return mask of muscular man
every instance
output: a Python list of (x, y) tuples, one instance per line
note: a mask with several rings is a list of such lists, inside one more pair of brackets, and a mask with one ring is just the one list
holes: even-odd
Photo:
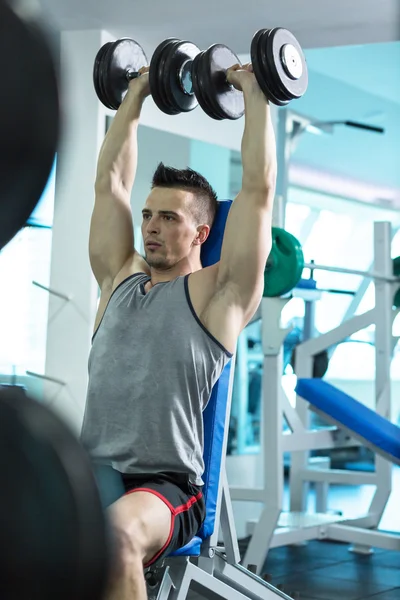
[(142, 105), (149, 92), (147, 69), (133, 82), (107, 133), (99, 156), (89, 248), (92, 268), (101, 290), (101, 295), (89, 363), (89, 384), (82, 440), (95, 461), (110, 465), (122, 474), (126, 494), (108, 508), (118, 550), (108, 593), (109, 600), (145, 600), (146, 594), (143, 567), (185, 545), (200, 529), (205, 513), (201, 489), (204, 466), (202, 458), (203, 432), (202, 413), (209, 399), (214, 384), (234, 352), (238, 336), (258, 307), (262, 295), (264, 267), (271, 247), (271, 220), (276, 177), (276, 150), (269, 106), (249, 66), (230, 68), (227, 79), (238, 89), (243, 90), (245, 102), (245, 125), (242, 143), (243, 180), (241, 190), (229, 211), (220, 260), (215, 266), (202, 268), (200, 250), (210, 231), (217, 206), (215, 192), (201, 175), (189, 169), (179, 171), (160, 164), (154, 175), (151, 191), (143, 207), (142, 233), (145, 247), (145, 259), (135, 251), (130, 201), (137, 164), (137, 131)]

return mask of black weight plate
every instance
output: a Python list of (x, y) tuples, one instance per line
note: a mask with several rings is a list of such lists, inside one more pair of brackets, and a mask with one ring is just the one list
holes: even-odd
[(171, 107), (164, 93), (164, 86), (160, 85), (160, 79), (162, 79), (164, 71), (163, 67), (164, 65), (166, 53), (173, 43), (180, 41), (175, 38), (168, 38), (160, 43), (155, 50), (150, 63), (149, 76), (149, 82), (151, 94), (154, 101), (158, 108), (163, 112), (167, 114), (170, 114)]
[(113, 108), (117, 110), (121, 104), (127, 92), (129, 85), (129, 81), (127, 77), (128, 72), (137, 72), (142, 68), (147, 66), (147, 58), (142, 47), (135, 41), (129, 38), (123, 38), (113, 43), (108, 49), (104, 57), (104, 69), (103, 84), (105, 88), (107, 96)]
[(158, 76), (158, 84), (161, 95), (165, 101), (165, 112), (168, 110), (167, 114), (172, 115), (178, 115), (181, 111), (176, 106), (170, 87), (171, 67), (171, 59), (175, 53), (176, 49), (182, 41), (178, 40), (171, 41), (171, 43), (165, 47), (159, 61)]
[(264, 94), (270, 102), (278, 106), (285, 106), (289, 101), (282, 101), (274, 94), (273, 84), (269, 70), (268, 62), (266, 59), (266, 40), (268, 37), (270, 30), (264, 29), (258, 31), (253, 37), (251, 45), (251, 57), (254, 73), (260, 87)]
[[(198, 103), (192, 89), (191, 78), (191, 65), (193, 60), (200, 51), (198, 47), (191, 43), (186, 41), (175, 42), (165, 60), (165, 73), (162, 81), (165, 85), (166, 94), (169, 99), (171, 104), (178, 113), (191, 111), (197, 107)], [(186, 89), (181, 77), (182, 67), (187, 63), (186, 76)]]
[(198, 79), (198, 70), (199, 62), (203, 52), (200, 52), (194, 59), (192, 65), (192, 80), (193, 90), (197, 100), (200, 106), (204, 112), (208, 115), (208, 108), (205, 104), (201, 92), (201, 90)]
[[(289, 99), (296, 99), (302, 97), (307, 89), (308, 83), (308, 74), (307, 65), (301, 47), (293, 34), (287, 30), (282, 28), (276, 28), (271, 30), (267, 42), (267, 54), (269, 61), (270, 69), (274, 79)], [(291, 49), (289, 60), (284, 60), (284, 51), (289, 48)]]
[(100, 79), (100, 67), (102, 63), (105, 54), (110, 43), (105, 43), (99, 50), (95, 58), (93, 70), (93, 82), (96, 94), (100, 101), (104, 104), (104, 100), (102, 85)]
[(210, 84), (212, 87), (212, 82), (210, 82), (210, 72), (209, 59), (207, 55), (207, 50), (203, 52), (203, 54), (200, 63), (198, 74), (200, 84), (205, 102), (208, 104), (210, 112), (214, 115), (214, 120), (224, 120), (225, 118), (224, 114), (217, 102), (213, 101), (213, 95), (210, 91)]
[(260, 50), (262, 53), (262, 59), (265, 70), (268, 75), (267, 79), (269, 87), (271, 93), (273, 93), (280, 105), (287, 105), (293, 98), (285, 89), (282, 85), (280, 78), (278, 76), (273, 64), (274, 60), (272, 50), (270, 43), (275, 30), (270, 28), (263, 36), (261, 42)]
[(99, 77), (98, 81), (103, 103), (107, 108), (114, 110), (111, 99), (108, 94), (107, 69), (106, 65), (106, 61), (113, 44), (113, 42), (109, 42), (104, 45), (104, 49), (101, 58), (98, 65), (98, 73)]
[(54, 57), (48, 40), (38, 23), (31, 19), (26, 21), (15, 13), (8, 2), (0, 2), (0, 67), (3, 78), (2, 92), (0, 96), (0, 251), (25, 224), (41, 197), (52, 169), (57, 148), (60, 126), (59, 86)]
[[(199, 57), (199, 61), (196, 57), (196, 66), (195, 70), (196, 78), (196, 85), (198, 89), (198, 93), (202, 100), (203, 110), (212, 118), (216, 120), (222, 120), (223, 118), (220, 112), (216, 111), (215, 106), (213, 106), (210, 100), (209, 95), (207, 92), (207, 88), (210, 84), (210, 82), (207, 78), (207, 74), (208, 70), (204, 63), (204, 59), (205, 51), (203, 51)], [(193, 77), (193, 71), (192, 74)]]
[(263, 75), (262, 64), (260, 60), (261, 56), (259, 50), (259, 46), (261, 37), (266, 30), (263, 29), (256, 32), (253, 37), (251, 42), (250, 55), (253, 71), (254, 74), (261, 89), (266, 97), (269, 98), (268, 93), (269, 89), (265, 87), (265, 76)]
[(203, 95), (203, 90), (205, 90), (205, 85), (203, 81), (200, 77), (200, 73), (202, 64), (202, 59), (204, 55), (204, 51), (198, 54), (195, 58), (192, 65), (192, 77), (193, 89), (200, 106), (207, 115), (214, 119), (219, 120), (223, 120), (217, 115), (215, 115), (215, 112), (210, 105), (205, 95)]
[(237, 56), (228, 47), (221, 44), (216, 44), (211, 46), (206, 50), (202, 59), (202, 67), (200, 71), (204, 76), (206, 86), (203, 92), (217, 115), (224, 119), (236, 120), (244, 115), (244, 100), (243, 93), (235, 88), (227, 82), (226, 75), (227, 70), (235, 64), (239, 64), (240, 62)]
[(276, 30), (272, 29), (263, 37), (263, 59), (268, 76), (269, 86), (279, 100), (281, 102), (286, 104), (293, 100), (293, 96), (287, 92), (280, 79), (274, 66), (274, 61), (273, 50), (271, 46), (271, 41)]
[(109, 539), (98, 490), (87, 455), (69, 429), (49, 409), (26, 396), (21, 388), (0, 388), (0, 473), (3, 484), (0, 496), (0, 596), (3, 600), (20, 599), (39, 600), (97, 600), (102, 597), (106, 586), (111, 557)]

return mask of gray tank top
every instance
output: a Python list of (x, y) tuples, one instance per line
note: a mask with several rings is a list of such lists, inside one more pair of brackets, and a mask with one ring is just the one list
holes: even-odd
[(187, 276), (156, 285), (145, 294), (144, 285), (151, 279), (145, 273), (137, 273), (124, 280), (114, 291), (109, 301), (101, 322), (93, 338), (89, 361), (89, 380), (81, 440), (95, 462), (110, 465), (122, 473), (151, 474), (162, 472), (188, 473), (191, 483), (202, 486), (203, 462), (203, 423), (202, 412), (208, 403), (213, 386), (232, 355), (211, 335), (196, 316), (189, 295)]

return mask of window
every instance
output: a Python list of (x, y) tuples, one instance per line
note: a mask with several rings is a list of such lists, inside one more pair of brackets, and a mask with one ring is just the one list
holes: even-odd
[(0, 331), (2, 332), (0, 346), (0, 382), (15, 382), (29, 370), (43, 374), (45, 366), (48, 310), (49, 294), (34, 283), (44, 286), (49, 286), (50, 276), (53, 213), (54, 207), (55, 165), (40, 201), (28, 222), (30, 226), (25, 227), (0, 251), (0, 279), (2, 283), (2, 292), (0, 296)]

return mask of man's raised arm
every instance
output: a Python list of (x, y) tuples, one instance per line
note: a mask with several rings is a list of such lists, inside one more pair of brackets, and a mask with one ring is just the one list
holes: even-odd
[(129, 89), (108, 130), (99, 154), (95, 187), (95, 203), (91, 221), (89, 247), (90, 260), (93, 272), (101, 288), (112, 285), (113, 280), (129, 258), (135, 253), (132, 216), (130, 199), (136, 173), (138, 152), (137, 141), (137, 130), (143, 102), (149, 93), (148, 74), (145, 69), (140, 77), (130, 83)]

